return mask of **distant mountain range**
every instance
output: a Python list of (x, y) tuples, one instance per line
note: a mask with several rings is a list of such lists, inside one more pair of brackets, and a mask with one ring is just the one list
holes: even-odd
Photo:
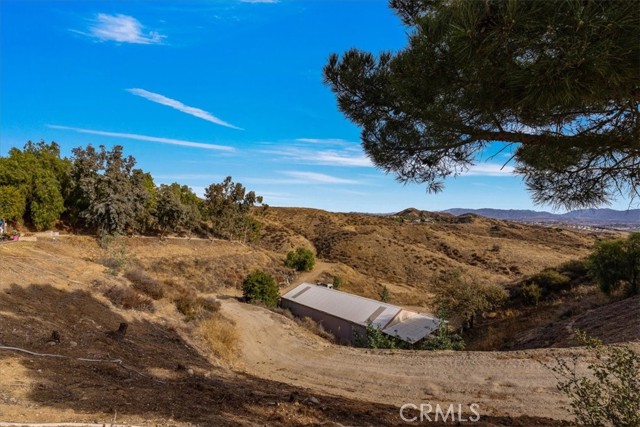
[(562, 214), (556, 214), (544, 211), (522, 210), (512, 210), (492, 209), (488, 208), (482, 209), (472, 209), (456, 208), (443, 211), (442, 212), (455, 215), (472, 214), (497, 219), (504, 220), (528, 222), (567, 223), (580, 225), (601, 226), (628, 226), (634, 228), (640, 227), (640, 209), (636, 209), (621, 211), (610, 209), (588, 209), (576, 210)]

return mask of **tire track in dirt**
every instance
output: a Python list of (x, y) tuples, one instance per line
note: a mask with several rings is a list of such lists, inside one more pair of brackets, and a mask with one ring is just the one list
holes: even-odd
[(583, 353), (582, 349), (544, 349), (510, 352), (438, 352), (358, 349), (330, 344), (296, 325), (293, 321), (266, 309), (227, 299), (222, 304), (223, 313), (237, 322), (241, 350), (237, 367), (253, 375), (346, 397), (400, 406), (404, 403), (480, 404), (480, 413), (487, 415), (524, 415), (566, 419), (568, 415), (566, 398), (556, 389), (556, 377), (539, 361), (551, 361), (553, 356), (569, 357), (577, 352)]

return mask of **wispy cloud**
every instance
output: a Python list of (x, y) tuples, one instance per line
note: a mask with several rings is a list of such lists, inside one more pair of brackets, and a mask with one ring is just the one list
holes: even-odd
[(189, 147), (228, 152), (237, 151), (233, 147), (196, 142), (185, 140), (149, 136), (136, 134), (112, 132), (108, 131), (86, 129), (59, 125), (48, 125), (46, 126), (52, 129), (67, 130), (74, 131), (79, 133), (106, 136), (116, 138), (136, 140), (183, 146)]
[(278, 1), (280, 0), (240, 0), (240, 2), (245, 3), (271, 3), (271, 4), (280, 2)]
[(147, 31), (143, 25), (135, 18), (131, 16), (119, 14), (114, 15), (99, 13), (88, 28), (88, 32), (74, 31), (101, 41), (111, 41), (121, 43), (144, 44), (161, 44), (166, 37), (155, 31)]
[(494, 163), (481, 163), (470, 167), (468, 171), (461, 174), (464, 176), (508, 176), (512, 175), (514, 171), (514, 167), (510, 166), (503, 166), (502, 164)]
[(294, 171), (283, 171), (282, 174), (289, 176), (306, 183), (312, 183), (335, 184), (358, 184), (359, 182), (354, 180), (341, 178), (325, 174), (312, 172)]
[(280, 156), (288, 160), (308, 164), (354, 167), (373, 167), (372, 161), (360, 151), (351, 149), (345, 150), (313, 150), (292, 147), (287, 148), (268, 150), (263, 150), (262, 153)]
[(315, 144), (336, 145), (352, 145), (358, 143), (351, 142), (343, 139), (337, 138), (328, 138), (324, 139), (314, 138), (298, 138), (294, 141), (298, 142)]
[(243, 130), (243, 129), (222, 120), (214, 116), (210, 113), (199, 108), (188, 106), (177, 100), (169, 98), (163, 95), (155, 93), (139, 88), (125, 89), (131, 94), (142, 97), (150, 101), (173, 108), (182, 112), (210, 122), (216, 124), (238, 130)]

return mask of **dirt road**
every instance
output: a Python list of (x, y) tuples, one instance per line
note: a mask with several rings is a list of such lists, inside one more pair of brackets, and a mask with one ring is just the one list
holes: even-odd
[(223, 304), (224, 313), (237, 322), (242, 351), (237, 367), (257, 376), (347, 397), (397, 405), (405, 403), (479, 404), (481, 415), (529, 415), (563, 419), (567, 417), (566, 400), (555, 388), (556, 381), (553, 374), (539, 362), (550, 361), (550, 356), (557, 354), (567, 356), (579, 350), (572, 349), (540, 350), (516, 352), (426, 352), (391, 350), (365, 350), (332, 345), (298, 326), (287, 318), (264, 309), (228, 299)]

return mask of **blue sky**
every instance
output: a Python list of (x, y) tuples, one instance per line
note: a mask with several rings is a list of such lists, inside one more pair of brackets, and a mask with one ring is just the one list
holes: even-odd
[[(329, 55), (355, 47), (376, 52), (401, 48), (406, 42), (405, 30), (384, 1), (209, 0), (200, 2), (68, 1), (0, 1), (1, 82), (0, 87), (0, 156), (14, 146), (22, 147), (27, 140), (57, 141), (67, 157), (75, 146), (121, 144), (158, 183), (181, 182), (201, 194), (206, 186), (230, 176), (261, 195), (272, 206), (304, 206), (336, 211), (391, 212), (410, 207), (438, 211), (453, 207), (523, 209), (535, 208), (520, 178), (511, 174), (512, 164), (500, 169), (510, 155), (504, 153), (492, 159), (481, 159), (467, 175), (448, 180), (443, 193), (427, 195), (424, 184), (402, 185), (372, 166), (359, 145), (359, 129), (342, 116), (328, 87), (322, 85), (321, 70)], [(624, 210), (628, 205), (623, 199), (611, 207)]]

